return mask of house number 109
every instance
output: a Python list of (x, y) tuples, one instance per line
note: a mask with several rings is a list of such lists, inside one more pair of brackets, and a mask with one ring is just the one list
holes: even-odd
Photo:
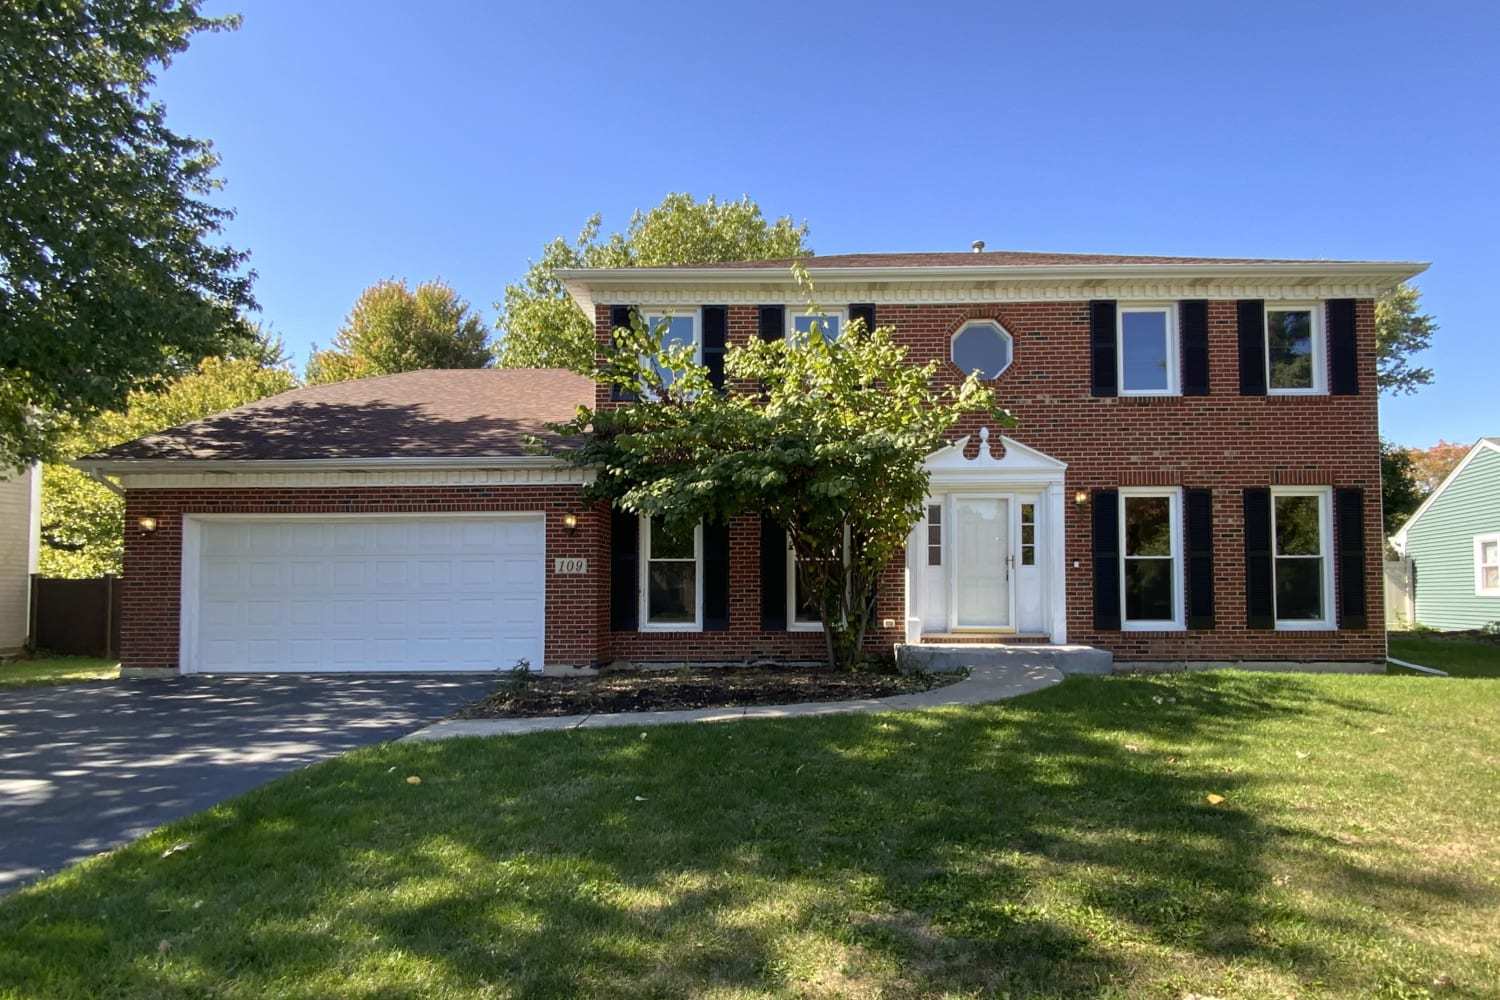
[(586, 574), (588, 570), (588, 562), (586, 558), (572, 557), (568, 558), (555, 558), (554, 563), (554, 573), (558, 575), (577, 575)]

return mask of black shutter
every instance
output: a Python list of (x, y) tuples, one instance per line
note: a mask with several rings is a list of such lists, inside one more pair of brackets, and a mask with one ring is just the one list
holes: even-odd
[(616, 631), (632, 631), (638, 628), (639, 607), (639, 517), (635, 514), (613, 507), (611, 525), (610, 594), (610, 628)]
[[(631, 328), (635, 310), (631, 306), (610, 306), (611, 343), (614, 343), (614, 330), (622, 328)], [(631, 401), (636, 398), (635, 394), (624, 390), (617, 386), (611, 386), (610, 397), (611, 401)]]
[(1237, 300), (1238, 345), (1241, 395), (1266, 395), (1267, 389), (1264, 300)]
[(1094, 300), (1089, 303), (1092, 368), (1091, 395), (1098, 397), (1112, 397), (1117, 395), (1118, 383), (1116, 338), (1117, 306), (1114, 300)]
[(1365, 572), (1365, 530), (1364, 491), (1359, 488), (1339, 488), (1334, 490), (1337, 568), (1338, 627), (1346, 629), (1364, 629), (1368, 626)]
[(1274, 588), (1271, 519), (1271, 491), (1266, 488), (1246, 488), (1243, 492), (1245, 568), (1246, 623), (1248, 628), (1265, 629), (1274, 628)]
[(783, 338), (785, 330), (785, 307), (780, 305), (764, 305), (759, 307), (759, 321), (758, 330), (761, 341), (775, 341)]
[(876, 308), (874, 303), (868, 304), (850, 304), (849, 309), (849, 319), (851, 323), (857, 320), (864, 320), (864, 331), (866, 335), (872, 333), (876, 325)]
[(1182, 394), (1186, 396), (1203, 396), (1209, 393), (1208, 303), (1202, 300), (1181, 301), (1179, 308), (1180, 338), (1182, 357)]
[(785, 631), (787, 627), (787, 603), (786, 580), (788, 555), (785, 529), (769, 517), (762, 515), (761, 522), (760, 561), (762, 628), (766, 631)]
[(1337, 299), (1328, 301), (1326, 305), (1327, 337), (1329, 356), (1330, 386), (1332, 394), (1349, 395), (1358, 394), (1359, 388), (1356, 334), (1356, 318), (1355, 299)]
[(1118, 630), (1121, 626), (1120, 544), (1119, 531), (1119, 491), (1100, 489), (1092, 493), (1092, 542), (1094, 569), (1094, 629), (1099, 630)]
[(1212, 493), (1210, 489), (1193, 488), (1185, 490), (1185, 551), (1187, 580), (1186, 587), (1186, 624), (1189, 629), (1212, 629), (1214, 625), (1213, 534)]
[(702, 335), (702, 348), (703, 362), (708, 371), (710, 381), (715, 389), (723, 391), (725, 380), (724, 363), (727, 338), (727, 306), (703, 306), (702, 311), (703, 330)]
[(729, 629), (729, 599), (730, 545), (729, 526), (727, 521), (706, 520), (703, 525), (703, 626), (706, 631), (722, 631)]

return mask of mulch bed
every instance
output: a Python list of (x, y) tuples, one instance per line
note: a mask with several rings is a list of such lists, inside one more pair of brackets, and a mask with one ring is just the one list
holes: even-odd
[(961, 674), (910, 674), (835, 671), (825, 668), (724, 668), (612, 671), (585, 678), (530, 677), (504, 681), (494, 693), (458, 712), (458, 718), (508, 718), (769, 705), (861, 699), (920, 692), (961, 680)]

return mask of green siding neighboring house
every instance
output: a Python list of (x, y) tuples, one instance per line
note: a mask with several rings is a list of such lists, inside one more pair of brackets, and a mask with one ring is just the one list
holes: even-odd
[(1500, 437), (1486, 437), (1477, 442), (1464, 459), (1391, 539), (1394, 548), (1413, 562), (1415, 569), (1415, 617), (1418, 624), (1441, 630), (1476, 629), (1500, 620), (1500, 587), (1490, 589), (1500, 572), (1486, 569), (1500, 548)]

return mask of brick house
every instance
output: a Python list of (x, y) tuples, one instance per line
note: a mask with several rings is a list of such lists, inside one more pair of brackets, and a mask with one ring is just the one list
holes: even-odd
[[(1383, 661), (1380, 477), (1374, 299), (1424, 264), (979, 252), (811, 257), (824, 327), (836, 332), (856, 317), (892, 329), (915, 363), (938, 359), (944, 380), (981, 372), (1019, 423), (1002, 433), (973, 417), (928, 462), (932, 493), (901, 564), (890, 566), (880, 588), (870, 647), (953, 642), (1089, 644), (1123, 661)], [(421, 372), (297, 390), (89, 457), (78, 464), (123, 489), (127, 503), (122, 648), (129, 671), (435, 670), (589, 666), (610, 662), (720, 662), (823, 657), (821, 629), (800, 600), (784, 533), (755, 516), (673, 537), (634, 517), (580, 502), (585, 473), (526, 446), (582, 404), (613, 406), (607, 388), (557, 370)], [(632, 311), (669, 326), (721, 379), (724, 350), (753, 337), (797, 336), (811, 318), (784, 261), (709, 266), (576, 270), (561, 275), (603, 344)]]

